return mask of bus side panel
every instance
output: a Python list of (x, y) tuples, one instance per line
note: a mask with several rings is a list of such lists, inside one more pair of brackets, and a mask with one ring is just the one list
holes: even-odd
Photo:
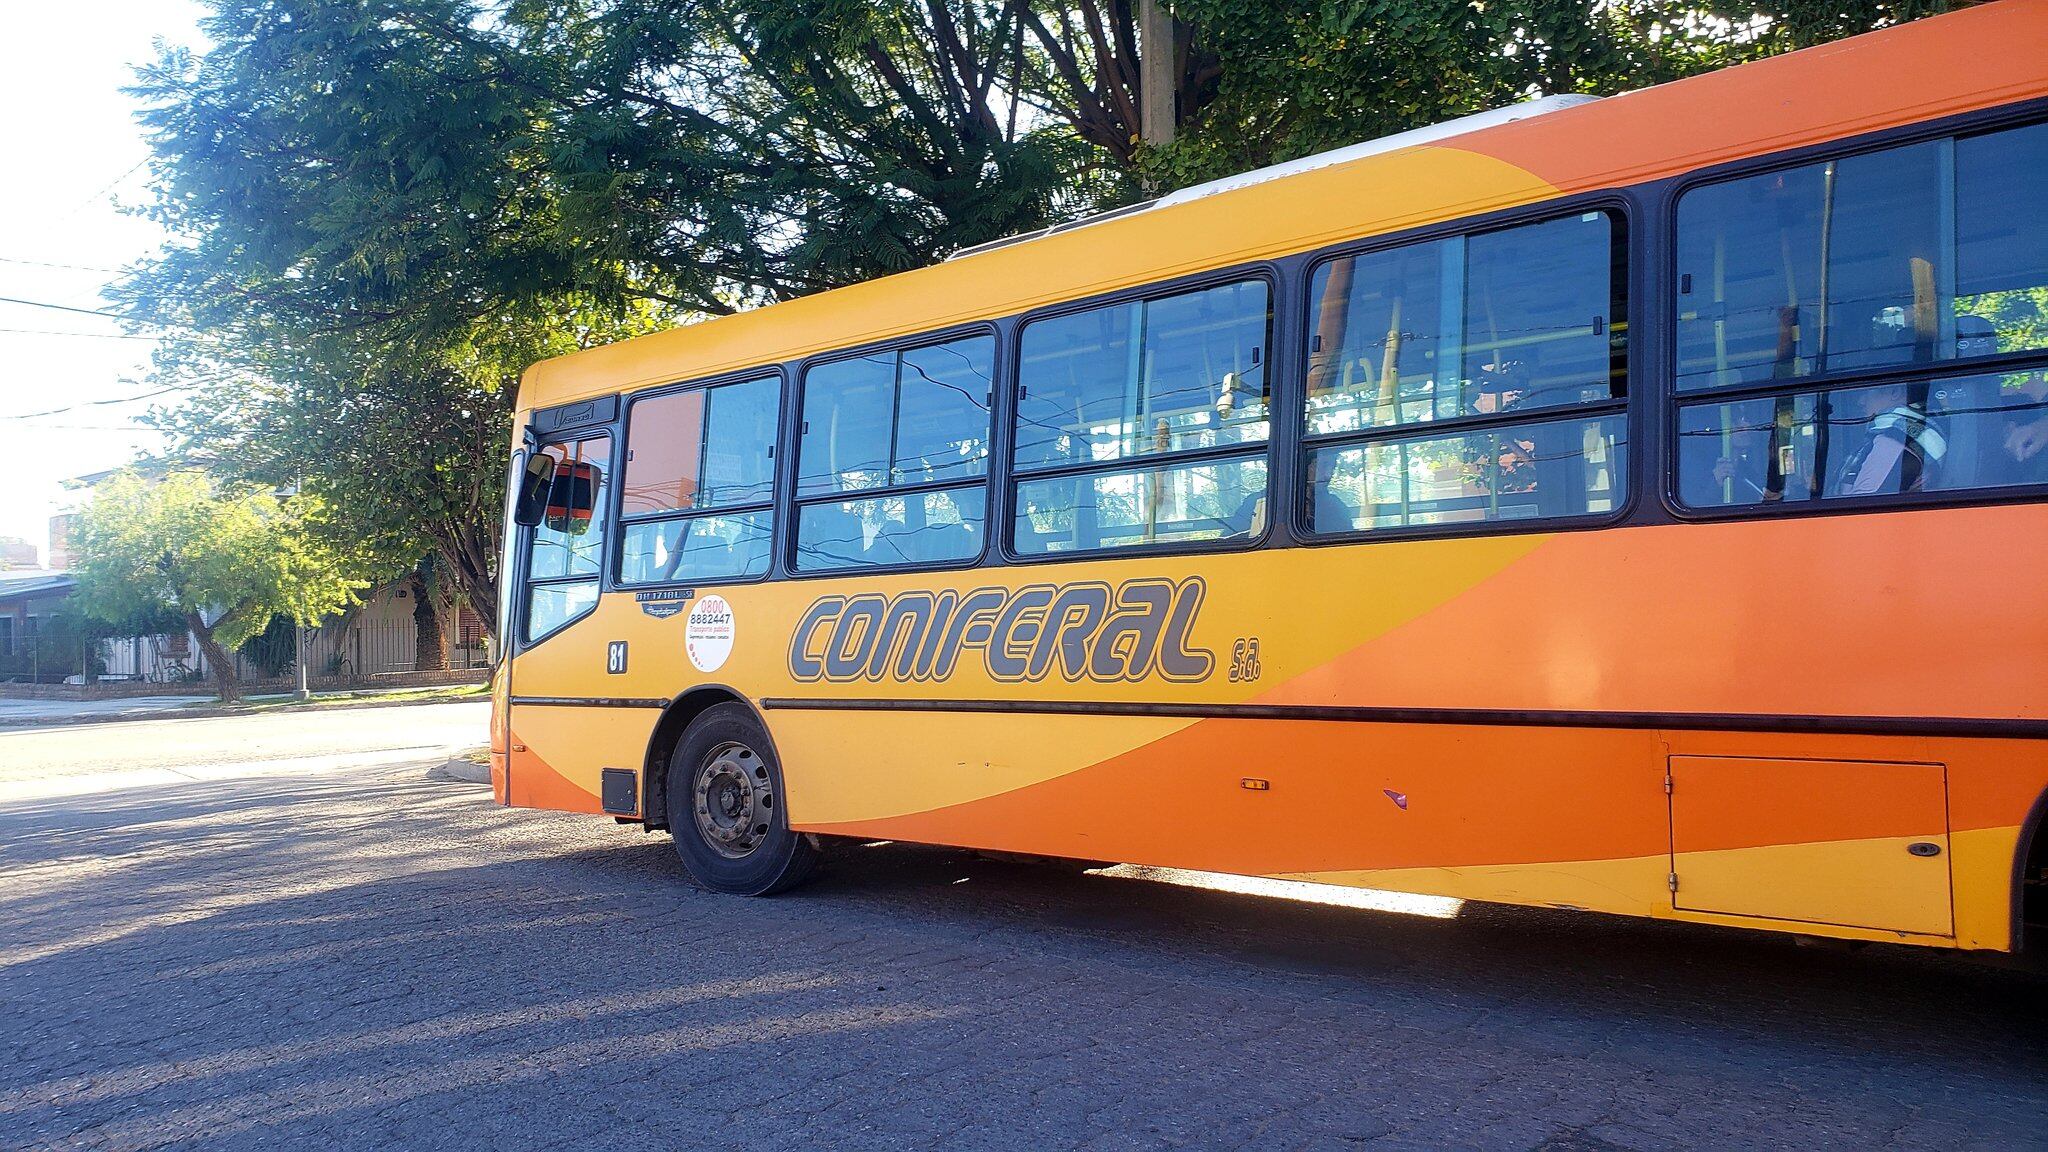
[[(1498, 899), (1724, 921), (1722, 914), (1674, 909), (1670, 891), (1672, 822), (1664, 781), (1673, 756), (1944, 765), (1948, 828), (1925, 802), (1869, 811), (1854, 771), (1830, 779), (1790, 818), (1760, 795), (1750, 824), (1733, 823), (1688, 849), (1717, 853), (1786, 885), (1842, 867), (1874, 839), (1948, 835), (1956, 943), (2002, 948), (2011, 937), (2012, 848), (2034, 800), (2048, 787), (2048, 745), (2032, 740), (1686, 730), (1685, 717), (1838, 717), (1885, 723), (2041, 720), (2037, 673), (2048, 653), (2048, 617), (2011, 590), (2034, 587), (2048, 567), (2048, 508), (2011, 506), (1257, 552), (1207, 558), (1056, 565), (1004, 573), (1011, 581), (1117, 579), (1162, 572), (1207, 583), (1195, 638), (1219, 663), (1202, 684), (990, 684), (970, 659), (944, 683), (792, 685), (795, 706), (770, 712), (790, 777), (792, 818), (821, 831), (1270, 875), (1307, 875)], [(1315, 708), (1468, 709), (1500, 714), (1501, 724), (1375, 723), (1142, 715), (1146, 702)], [(1524, 725), (1523, 713), (1670, 715), (1669, 730)], [(811, 697), (962, 702), (962, 712), (804, 711)], [(1258, 683), (1226, 683), (1226, 657), (1244, 636), (1260, 639), (1266, 673)], [(1947, 910), (1840, 911), (1850, 926), (1947, 924)], [(1046, 702), (1043, 715), (973, 711), (975, 699)]]
[[(1076, 771), (923, 811), (898, 812), (912, 792), (861, 787), (862, 782), (908, 778), (937, 798), (1035, 775), (1046, 746), (1073, 743), (1105, 748), (1141, 740), (1143, 723), (1115, 717), (990, 717), (981, 737), (925, 725), (933, 716), (860, 712), (777, 714), (776, 731), (790, 768), (792, 818), (800, 827), (818, 832), (1338, 883), (1457, 897), (1984, 948), (2008, 947), (2016, 819), (2042, 787), (2040, 747), (2029, 742), (1286, 721), (1202, 720)], [(1878, 792), (1796, 813), (1759, 813), (1691, 829), (1690, 849), (1731, 855), (1781, 888), (1784, 899), (1841, 911), (1807, 926), (1772, 918), (1676, 908), (1668, 883), (1674, 868), (1665, 773), (1672, 754), (1696, 751), (1793, 761), (1845, 757), (1886, 765), (1898, 758), (1947, 760), (1960, 781), (1950, 794), (1946, 859), (1928, 862), (1953, 873), (1953, 931), (1887, 931), (1874, 927), (1839, 894), (1819, 889), (1830, 858), (1857, 859), (1876, 829), (1902, 838), (1941, 836), (1939, 813), (1930, 832), (1924, 796)], [(1875, 916), (1882, 923), (1920, 924), (1900, 895), (1900, 907)], [(1938, 922), (1946, 926), (1951, 910), (1944, 892)]]

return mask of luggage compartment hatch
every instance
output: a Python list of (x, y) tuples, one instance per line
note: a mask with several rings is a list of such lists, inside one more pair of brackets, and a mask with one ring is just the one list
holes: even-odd
[(1941, 764), (1673, 755), (1668, 761), (1674, 909), (1933, 935), (1953, 935), (1945, 772)]

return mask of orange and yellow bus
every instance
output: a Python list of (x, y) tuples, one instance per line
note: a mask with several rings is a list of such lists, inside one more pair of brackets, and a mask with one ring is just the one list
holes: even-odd
[(2048, 42), (2048, 2), (2009, 0), (1606, 100), (1551, 99), (1187, 190), (1133, 210), (978, 249), (936, 266), (538, 363), (523, 379), (508, 508), (504, 663), (495, 688), (493, 782), (499, 801), (668, 828), (690, 875), (716, 891), (767, 894), (800, 880), (825, 836), (859, 837), (1240, 874), (1858, 939), (2007, 951), (2042, 911), (2048, 742)]

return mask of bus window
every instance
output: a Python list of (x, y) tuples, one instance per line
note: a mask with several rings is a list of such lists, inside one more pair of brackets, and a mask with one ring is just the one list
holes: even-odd
[[(574, 487), (573, 502), (584, 515), (549, 515), (528, 531), (526, 616), (522, 634), (527, 642), (538, 640), (584, 614), (595, 604), (604, 545), (604, 511), (609, 483), (610, 437), (601, 435), (543, 447), (539, 455), (555, 461), (556, 488)], [(572, 486), (561, 483), (562, 477), (574, 477)], [(567, 492), (549, 499), (571, 499)]]
[(703, 446), (702, 430), (705, 394), (702, 388), (637, 400), (632, 409), (633, 431), (628, 437), (621, 505), (621, 516), (691, 509), (695, 504)]
[[(1625, 420), (1619, 415), (1539, 418), (1549, 410), (1599, 405), (1618, 410), (1626, 394), (1626, 224), (1618, 213), (1597, 211), (1324, 262), (1313, 273), (1310, 288), (1311, 344), (1306, 393), (1306, 514), (1311, 531), (1322, 534), (1606, 514), (1620, 510), (1625, 495)], [(1422, 435), (1413, 426), (1454, 421), (1481, 426)], [(1531, 413), (1531, 419), (1503, 422), (1512, 413)]]
[(1014, 463), (1020, 472), (1231, 444), (1262, 444), (1269, 436), (1265, 366), (1269, 308), (1267, 284), (1254, 279), (1159, 299), (1106, 306), (1029, 323), (1022, 333)]
[(1619, 509), (1625, 465), (1626, 419), (1611, 416), (1481, 428), (1459, 435), (1376, 438), (1360, 444), (1315, 449), (1309, 457), (1310, 530), (1322, 533), (1603, 514)]
[(803, 432), (799, 454), (796, 562), (799, 571), (972, 560), (982, 553), (985, 492), (981, 482), (987, 468), (994, 358), (993, 337), (978, 336), (931, 345), (883, 351), (818, 365), (806, 371), (803, 392)]
[(701, 488), (698, 507), (719, 508), (769, 502), (772, 498), (774, 467), (773, 455), (779, 421), (780, 383), (771, 378), (709, 388)]
[(1956, 241), (1957, 267), (1954, 308), (1958, 316), (1955, 353), (1958, 358), (2048, 348), (2048, 180), (2048, 122), (2012, 130), (1961, 139), (1956, 143)]
[[(2038, 175), (2048, 168), (2048, 124), (1937, 140), (1721, 182), (1687, 192), (1679, 204), (1678, 380), (1681, 391), (1761, 385), (1766, 395), (1687, 403), (1679, 409), (1678, 496), (1689, 507), (1721, 508), (1997, 489), (2048, 483), (2048, 388), (2039, 369), (1994, 373), (1932, 370), (1936, 365), (2048, 349), (2048, 192)], [(1897, 381), (1830, 388), (1807, 378), (1881, 369), (1905, 370)]]
[(1522, 411), (1607, 400), (1622, 394), (1625, 316), (1624, 224), (1615, 213), (1593, 212), (1467, 237), (1455, 237), (1322, 263), (1312, 275), (1309, 297), (1312, 320), (1307, 420), (1309, 434), (1335, 434), (1509, 411)]
[(765, 576), (771, 551), (773, 460), (781, 388), (777, 377), (762, 378), (635, 399), (630, 411), (621, 512), (619, 582), (624, 585), (745, 579)]
[[(1012, 543), (1020, 555), (1147, 547), (1257, 537), (1265, 529), (1270, 393), (1266, 369), (1270, 324), (1269, 289), (1262, 280), (1249, 280), (1152, 299), (1111, 305), (1028, 323), (1022, 331), (1014, 446), (1017, 481)], [(1246, 451), (1201, 461), (1175, 461), (1175, 455), (1242, 446)]]
[(542, 448), (542, 454), (556, 460), (554, 489), (567, 489), (563, 479), (575, 464), (593, 467), (595, 484), (587, 485), (587, 493), (579, 491), (579, 500), (587, 499), (594, 514), (590, 519), (570, 523), (567, 517), (554, 515), (552, 510), (533, 530), (528, 571), (529, 579), (594, 577), (598, 572), (602, 554), (602, 512), (605, 487), (603, 471), (609, 465), (609, 438), (601, 436)]
[(1263, 456), (1212, 462), (1052, 477), (1018, 483), (1015, 546), (1019, 554), (1040, 554), (1257, 537), (1264, 529), (1267, 463)]
[(1955, 140), (1937, 140), (1720, 182), (1689, 191), (1680, 199), (1678, 217), (1677, 379), (1681, 392), (1733, 387), (1832, 373), (1962, 359), (2048, 347), (2041, 309), (2048, 304), (2048, 193), (2038, 176), (2048, 164), (2048, 126), (2038, 125)]
[(1692, 404), (1680, 409), (1678, 474), (1682, 502), (1694, 507), (1737, 507), (1876, 496), (1903, 496), (2048, 484), (2048, 379), (2039, 371), (1915, 381)]
[(856, 499), (805, 503), (800, 512), (798, 530), (800, 567), (813, 570), (879, 565), (955, 562), (974, 559), (981, 554), (986, 493), (983, 487), (954, 487)]
[(695, 582), (765, 576), (771, 554), (772, 514), (766, 511), (726, 515), (712, 515), (631, 523), (624, 526), (620, 583)]
[(561, 583), (534, 584), (529, 590), (528, 614), (525, 637), (528, 642), (539, 640), (580, 617), (595, 606), (599, 590), (595, 580)]

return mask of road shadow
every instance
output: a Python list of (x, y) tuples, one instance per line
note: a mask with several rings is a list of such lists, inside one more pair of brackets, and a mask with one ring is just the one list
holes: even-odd
[(499, 810), (476, 790), (414, 773), (245, 781), (11, 805), (0, 810), (0, 1146), (496, 1145), (719, 1146), (1000, 1147), (1305, 1145), (1631, 1147), (2024, 1143), (2048, 1108), (2048, 1001), (2040, 977), (1899, 948), (1821, 953), (1745, 932), (1476, 905), (1444, 920), (1248, 897), (985, 859), (952, 849), (834, 844), (816, 883), (774, 900), (704, 894), (683, 882), (666, 838), (573, 816)]

